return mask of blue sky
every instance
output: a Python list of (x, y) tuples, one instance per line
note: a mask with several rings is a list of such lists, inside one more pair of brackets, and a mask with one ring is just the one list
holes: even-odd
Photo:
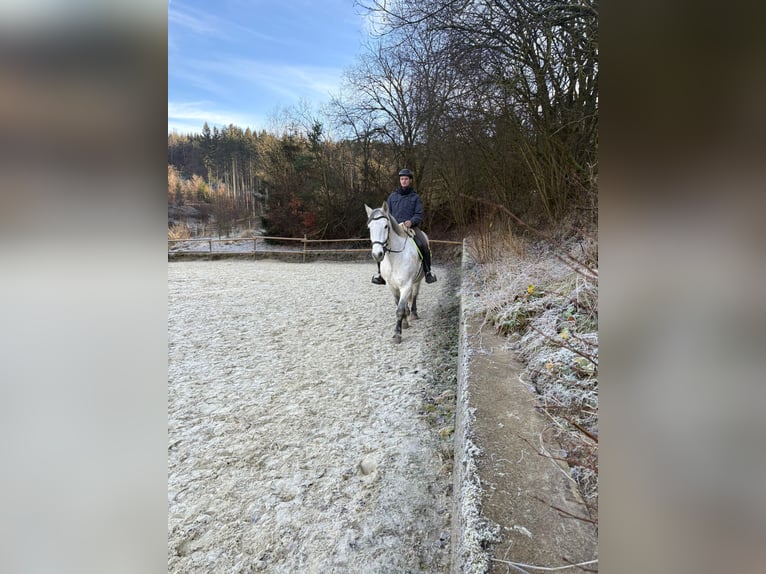
[(244, 129), (269, 129), (269, 119), (277, 111), (306, 102), (315, 109), (339, 92), (343, 71), (354, 64), (367, 37), (365, 19), (352, 0), (168, 0), (168, 130), (182, 133), (201, 132), (205, 120), (211, 127), (233, 124)]

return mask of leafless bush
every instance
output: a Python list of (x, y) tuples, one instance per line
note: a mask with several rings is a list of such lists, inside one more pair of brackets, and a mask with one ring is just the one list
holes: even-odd
[(485, 216), (479, 218), (478, 222), (473, 226), (472, 239), (468, 246), (472, 260), (482, 263), (490, 263), (500, 258), (506, 257), (510, 254), (517, 256), (523, 255), (525, 251), (525, 243), (523, 239), (515, 235), (509, 221), (505, 218)]

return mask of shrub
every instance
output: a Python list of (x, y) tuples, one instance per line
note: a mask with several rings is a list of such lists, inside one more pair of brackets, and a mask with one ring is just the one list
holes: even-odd
[(168, 239), (171, 240), (189, 239), (191, 236), (191, 232), (188, 226), (184, 224), (179, 223), (171, 226), (168, 230)]

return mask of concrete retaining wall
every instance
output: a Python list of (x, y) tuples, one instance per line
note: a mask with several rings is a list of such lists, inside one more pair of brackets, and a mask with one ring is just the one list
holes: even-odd
[[(504, 573), (508, 571), (507, 561), (549, 567), (590, 561), (597, 558), (597, 534), (593, 524), (565, 516), (557, 508), (575, 516), (583, 516), (586, 511), (567, 469), (548, 456), (542, 456), (542, 437), (548, 422), (536, 408), (536, 398), (520, 379), (523, 369), (507, 346), (507, 339), (497, 335), (492, 327), (485, 325), (482, 317), (471, 316), (461, 300), (456, 418), (455, 427), (451, 567), (452, 574)], [(468, 245), (464, 244), (461, 274), (463, 278), (470, 263)]]
[[(468, 338), (467, 333), (466, 311), (461, 297), (459, 333), (459, 348), (457, 382), (457, 399), (454, 442), (453, 496), (451, 573), (456, 574), (486, 572), (489, 565), (489, 554), (485, 549), (488, 543), (496, 539), (496, 529), (481, 516), (481, 484), (476, 465), (476, 458), (480, 453), (472, 439), (472, 429), (475, 423), (475, 417), (470, 405), (468, 382), (469, 359), (470, 351), (467, 347)], [(467, 242), (464, 242), (460, 277), (464, 277), (468, 256)]]

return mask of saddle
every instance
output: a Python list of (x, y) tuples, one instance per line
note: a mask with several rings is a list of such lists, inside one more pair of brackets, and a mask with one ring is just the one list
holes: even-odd
[[(414, 228), (408, 228), (402, 223), (398, 224), (402, 230), (407, 233), (408, 236), (413, 239), (414, 242), (421, 260), (423, 259), (423, 247), (421, 238), (417, 234)], [(425, 247), (428, 247), (427, 242)]]

